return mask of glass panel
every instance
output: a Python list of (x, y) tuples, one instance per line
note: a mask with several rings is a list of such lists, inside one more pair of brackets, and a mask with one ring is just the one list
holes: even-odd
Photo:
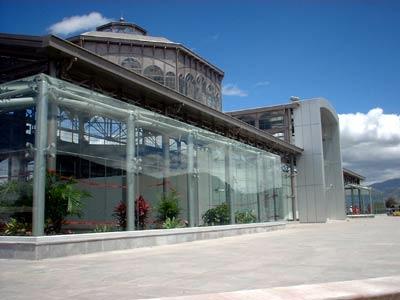
[(253, 171), (256, 169), (257, 159), (257, 152), (249, 149), (244, 145), (237, 145), (232, 152), (232, 177), (234, 185), (234, 204), (235, 223), (247, 223), (256, 222), (258, 213), (257, 202), (257, 188), (256, 173)]
[(35, 119), (34, 92), (33, 87), (32, 78), (8, 83), (0, 86), (0, 95), (6, 99), (5, 101), (0, 100), (0, 214), (0, 235), (31, 235), (32, 225), (32, 193), (34, 161), (34, 154), (35, 130), (36, 124)]
[(138, 175), (138, 189), (139, 197), (143, 197), (150, 206), (150, 211), (147, 223), (145, 228), (162, 228), (168, 226), (174, 226), (170, 223), (176, 222), (174, 227), (181, 227), (186, 226), (188, 219), (188, 192), (187, 188), (188, 182), (188, 173), (187, 164), (188, 158), (187, 135), (183, 126), (180, 130), (170, 125), (173, 120), (168, 119), (151, 112), (146, 112), (146, 114), (141, 114), (138, 121), (137, 146), (138, 151), (137, 153), (141, 161), (141, 169)]
[(292, 200), (291, 195), (292, 197), (291, 181), (289, 168), (285, 168), (285, 169), (282, 173), (282, 188), (279, 190), (281, 191), (280, 196), (282, 204), (281, 209), (279, 213), (279, 218), (281, 219), (288, 220), (292, 220), (293, 218), (292, 205)]
[(197, 133), (196, 140), (197, 151), (196, 153), (198, 173), (198, 204), (199, 208), (198, 213), (198, 218), (201, 225), (221, 225), (230, 223), (229, 202), (227, 190), (230, 186), (226, 167), (228, 140), (221, 137), (216, 138), (217, 136), (204, 130), (202, 130)]
[[(50, 133), (52, 126), (56, 126), (56, 159), (55, 166), (51, 168), (51, 160), (48, 161), (48, 169), (53, 171), (50, 175), (55, 189), (60, 185), (74, 190), (78, 196), (77, 208), (70, 211), (64, 211), (62, 226), (57, 223), (61, 220), (56, 218), (47, 225), (48, 233), (75, 233), (124, 230), (126, 216), (121, 215), (126, 202), (126, 174), (125, 170), (126, 150), (126, 123), (96, 111), (96, 107), (88, 110), (59, 105), (54, 107), (56, 111), (56, 120), (53, 120), (50, 113), (48, 124)], [(46, 206), (53, 205), (51, 199), (47, 199)]]
[(35, 107), (25, 108), (2, 113), (0, 111), (0, 217), (0, 234), (13, 235), (31, 235), (32, 211), (32, 185), (33, 181), (34, 153), (30, 149), (29, 143), (32, 147), (34, 143), (35, 123)]
[[(193, 126), (68, 83), (41, 74), (50, 84), (48, 115), (48, 140), (46, 202), (46, 232), (50, 234), (124, 230), (126, 226), (126, 205), (129, 193), (135, 200), (136, 229), (167, 228), (204, 225), (218, 225), (232, 223), (247, 223), (259, 221), (269, 221), (286, 217), (289, 204), (283, 189), (280, 157), (250, 146)], [(1, 168), (8, 183), (12, 177), (9, 170), (18, 169), (17, 174), (25, 170), (32, 170), (32, 159), (25, 158), (23, 167), (14, 167), (22, 164), (9, 153), (16, 150), (26, 152), (26, 141), (33, 142), (34, 124), (34, 109), (25, 108), (19, 113), (21, 118), (10, 117), (21, 122), (16, 128), (33, 129), (17, 146), (9, 146), (14, 140), (2, 143)], [(73, 204), (61, 196), (65, 191), (76, 198)], [(28, 182), (33, 175), (27, 171), (21, 182)], [(136, 184), (127, 186), (127, 171)], [(15, 112), (9, 108), (1, 113), (6, 117)], [(1, 126), (12, 126), (5, 121)], [(27, 117), (28, 112), (33, 116)]]

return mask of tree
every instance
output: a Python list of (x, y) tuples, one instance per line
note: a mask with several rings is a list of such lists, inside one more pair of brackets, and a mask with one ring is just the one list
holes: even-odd
[(395, 208), (398, 204), (395, 198), (391, 196), (392, 197), (387, 198), (385, 202), (386, 208)]

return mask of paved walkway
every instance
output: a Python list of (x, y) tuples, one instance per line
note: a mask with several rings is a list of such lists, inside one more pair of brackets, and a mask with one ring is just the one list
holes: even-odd
[(40, 261), (0, 260), (0, 299), (132, 299), (232, 291), (296, 285), (400, 275), (400, 217), (377, 217), (373, 219), (361, 219), (323, 224), (301, 224), (288, 226), (287, 230), (182, 244), (53, 259)]

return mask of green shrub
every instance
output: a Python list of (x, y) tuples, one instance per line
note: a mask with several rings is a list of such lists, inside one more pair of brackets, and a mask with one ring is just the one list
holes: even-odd
[(184, 225), (181, 220), (177, 219), (174, 216), (171, 220), (171, 218), (167, 218), (164, 222), (162, 226), (165, 229), (181, 228), (185, 226)]
[(235, 214), (235, 221), (237, 224), (241, 224), (252, 223), (256, 222), (257, 218), (253, 213), (252, 211), (248, 210), (244, 211), (237, 211)]
[(67, 216), (76, 216), (81, 217), (81, 213), (83, 206), (82, 199), (90, 197), (90, 194), (75, 187), (76, 181), (71, 178), (66, 180), (62, 179), (57, 175), (53, 173), (47, 173), (46, 180), (46, 190), (45, 217), (48, 225), (46, 228), (46, 233), (50, 234), (55, 233), (60, 233), (63, 222)]
[(157, 209), (158, 213), (158, 217), (157, 217), (160, 222), (163, 223), (169, 218), (169, 219), (173, 219), (173, 218), (177, 219), (181, 211), (181, 209), (179, 203), (179, 196), (178, 192), (174, 189), (171, 189), (171, 191), (161, 198), (160, 202), (158, 204)]
[[(82, 201), (84, 198), (91, 197), (89, 193), (76, 188), (76, 181), (71, 178), (67, 179), (62, 178), (53, 172), (47, 172), (46, 176), (45, 195), (45, 218), (46, 226), (45, 230), (47, 234), (60, 233), (62, 225), (67, 216), (81, 216), (82, 209), (83, 205)], [(33, 202), (32, 191), (33, 182), (31, 180), (26, 182), (20, 181), (11, 181), (4, 184), (0, 185), (0, 206), (31, 207)], [(17, 212), (12, 215), (14, 221), (10, 219), (8, 232), (16, 232), (17, 236), (23, 234), (23, 227), (30, 230), (32, 221), (32, 212)]]
[(22, 222), (20, 222), (14, 218), (11, 218), (6, 224), (4, 234), (7, 235), (20, 236), (20, 235), (24, 236), (27, 235), (31, 235), (31, 224)]
[[(12, 212), (14, 207), (19, 208), (32, 208), (33, 191), (33, 187), (32, 180), (26, 181), (16, 180), (12, 180), (7, 182), (0, 184), (0, 207), (9, 207)], [(11, 217), (20, 223), (32, 223), (32, 212), (28, 209), (25, 211), (21, 211), (13, 213)]]
[(203, 214), (202, 218), (205, 224), (209, 226), (218, 225), (225, 225), (230, 223), (230, 217), (229, 208), (227, 203), (223, 203), (221, 204), (208, 210)]
[(400, 218), (400, 211), (395, 211), (394, 213), (393, 211), (393, 216), (399, 216)]

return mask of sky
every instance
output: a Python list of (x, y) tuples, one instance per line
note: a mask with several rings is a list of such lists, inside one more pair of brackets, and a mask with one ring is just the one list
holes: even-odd
[(255, 1), (210, 1), (206, 0), (172, 1), (125, 1), (121, 0), (105, 1), (60, 1), (10, 1), (0, 0), (0, 32), (39, 35), (54, 34), (67, 37), (89, 30), (110, 20), (116, 20), (123, 16), (126, 21), (135, 23), (148, 30), (149, 35), (166, 37), (175, 42), (180, 42), (225, 72), (223, 83), (223, 107), (224, 111), (286, 103), (291, 95), (303, 98), (324, 97), (332, 103), (340, 117), (343, 162), (345, 166), (365, 175), (370, 183), (400, 176), (400, 20), (400, 1), (370, 0), (357, 1), (347, 0), (335, 1), (331, 0)]

